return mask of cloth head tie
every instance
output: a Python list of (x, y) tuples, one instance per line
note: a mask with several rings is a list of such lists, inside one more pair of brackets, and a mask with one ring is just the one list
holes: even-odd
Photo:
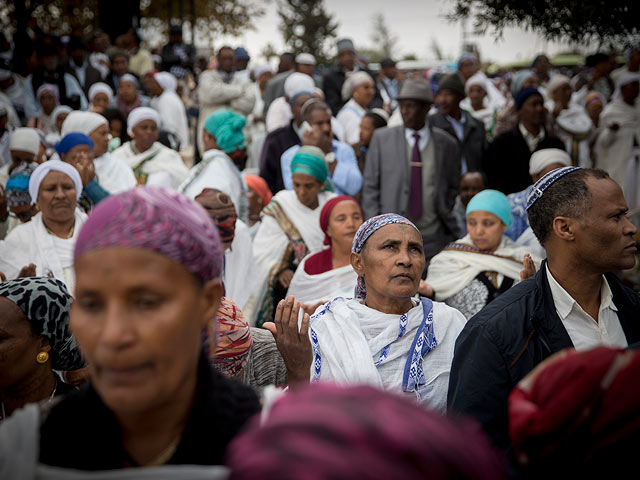
[(76, 200), (79, 200), (83, 189), (82, 181), (78, 172), (73, 166), (60, 160), (54, 160), (52, 159), (41, 164), (34, 170), (30, 177), (29, 184), (29, 192), (32, 204), (36, 204), (41, 184), (45, 177), (52, 171), (60, 172), (65, 174), (73, 181), (76, 192)]
[(571, 158), (567, 152), (561, 149), (555, 148), (548, 148), (536, 151), (532, 155), (529, 162), (529, 174), (533, 176), (538, 174), (550, 165), (555, 164), (559, 164), (563, 166), (571, 166)]
[(298, 149), (291, 162), (291, 170), (292, 174), (299, 173), (311, 176), (323, 184), (328, 177), (329, 172), (324, 159), (324, 153), (318, 147), (312, 146), (303, 146)]
[(204, 123), (204, 128), (208, 133), (214, 137), (219, 148), (226, 153), (231, 153), (237, 150), (245, 148), (245, 139), (243, 129), (246, 123), (244, 116), (227, 109), (220, 109), (210, 115)]
[(521, 90), (518, 94), (515, 100), (515, 104), (516, 110), (520, 110), (523, 105), (530, 97), (535, 95), (542, 96), (539, 91), (535, 88), (528, 87)]
[[(422, 239), (422, 236), (419, 230), (411, 221), (404, 217), (393, 213), (387, 213), (370, 218), (363, 223), (355, 234), (352, 246), (352, 252), (357, 254), (361, 252), (370, 236), (384, 226), (392, 224), (402, 224), (409, 225), (415, 229)], [(366, 289), (363, 277), (358, 277), (355, 292), (355, 298), (360, 299), (366, 298)]]
[(65, 119), (62, 125), (60, 133), (63, 137), (68, 134), (74, 132), (79, 132), (89, 136), (94, 130), (104, 125), (108, 127), (108, 121), (104, 116), (94, 112), (82, 111), (72, 111)]
[(39, 150), (41, 141), (36, 128), (20, 127), (11, 132), (9, 143), (9, 150), (14, 150), (25, 151), (36, 155)]
[(107, 198), (95, 207), (79, 233), (74, 252), (74, 261), (89, 251), (111, 247), (127, 247), (144, 249), (164, 255), (179, 263), (204, 283), (212, 279), (220, 277), (222, 266), (222, 250), (218, 230), (212, 220), (201, 205), (182, 194), (159, 188), (141, 186)]
[(52, 369), (66, 371), (79, 369), (86, 366), (69, 328), (69, 312), (72, 302), (72, 298), (63, 282), (54, 278), (42, 277), (27, 277), (8, 281), (0, 284), (0, 297), (6, 298), (15, 304), (23, 313), (31, 325), (35, 334), (46, 338), (51, 348)]
[(152, 108), (148, 107), (137, 107), (130, 112), (127, 118), (128, 131), (127, 129), (128, 135), (132, 135), (133, 128), (134, 128), (140, 123), (145, 120), (150, 120), (154, 121), (159, 129), (161, 125), (160, 117), (157, 111)]
[(339, 195), (328, 200), (324, 205), (321, 211), (320, 216), (320, 226), (325, 235), (324, 240), (324, 245), (331, 245), (331, 240), (327, 233), (330, 217), (331, 213), (336, 206), (341, 203), (347, 201), (355, 202), (360, 210), (362, 216), (363, 214), (361, 207), (357, 200), (350, 196), (344, 195)]
[(255, 191), (259, 195), (262, 200), (262, 205), (264, 206), (268, 205), (271, 200), (273, 196), (266, 182), (263, 178), (256, 175), (245, 175), (244, 179), (248, 187)]
[(532, 77), (535, 77), (535, 73), (529, 69), (519, 71), (514, 74), (511, 83), (510, 90), (513, 98), (515, 99), (520, 91), (521, 91), (526, 80)]
[(606, 101), (602, 95), (598, 92), (593, 91), (586, 96), (584, 100), (585, 108), (589, 106), (591, 104), (597, 101), (601, 102), (603, 106), (606, 105)]
[(24, 162), (13, 170), (6, 186), (6, 199), (8, 207), (13, 207), (21, 205), (32, 205), (31, 198), (29, 192), (29, 183), (31, 175), (38, 165), (36, 162)]
[(65, 105), (59, 105), (52, 111), (51, 115), (51, 119), (55, 122), (57, 121), (58, 116), (64, 113), (71, 114), (72, 110), (69, 106)]
[(36, 92), (36, 97), (39, 102), (42, 95), (46, 93), (50, 94), (54, 97), (56, 106), (59, 104), (59, 90), (57, 86), (52, 84), (45, 83), (39, 87)]
[(466, 216), (475, 211), (486, 211), (493, 214), (501, 220), (504, 225), (510, 227), (513, 222), (511, 207), (507, 197), (503, 193), (496, 190), (486, 189), (473, 196), (468, 205), (466, 211)]
[(286, 97), (291, 98), (303, 92), (313, 92), (315, 87), (315, 83), (312, 77), (306, 74), (298, 72), (292, 72), (286, 79), (284, 83), (284, 92)]
[(231, 299), (223, 297), (216, 317), (209, 327), (209, 336), (215, 339), (215, 351), (210, 353), (210, 357), (213, 368), (226, 375), (232, 377), (236, 376), (248, 363), (249, 353), (253, 344), (249, 324), (245, 319), (242, 312)]
[(133, 84), (136, 89), (136, 91), (139, 87), (139, 83), (137, 79), (134, 75), (127, 73), (120, 77), (119, 82), (121, 84), (124, 82), (129, 82)]
[(73, 148), (79, 145), (85, 145), (90, 146), (93, 150), (94, 146), (93, 141), (86, 135), (82, 133), (78, 132), (67, 133), (55, 146), (55, 149), (58, 154), (66, 154)]
[(558, 180), (567, 174), (582, 168), (580, 167), (568, 166), (556, 169), (549, 172), (541, 178), (534, 184), (530, 193), (527, 198), (526, 210), (529, 210), (539, 198), (541, 198), (545, 190)]
[(113, 91), (110, 86), (105, 83), (101, 82), (97, 82), (92, 85), (89, 89), (88, 93), (89, 101), (92, 102), (95, 97), (98, 93), (104, 93), (107, 97), (110, 103), (113, 99), (113, 95), (114, 97)]
[(175, 92), (177, 88), (177, 80), (175, 76), (168, 72), (158, 72), (154, 74), (154, 78), (163, 90), (164, 91), (168, 91)]

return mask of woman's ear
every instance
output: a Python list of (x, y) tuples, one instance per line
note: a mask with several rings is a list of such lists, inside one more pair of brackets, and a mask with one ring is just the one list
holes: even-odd
[(215, 317), (220, 306), (223, 291), (222, 287), (222, 283), (220, 278), (209, 280), (202, 288), (203, 315), (201, 319), (203, 328), (207, 326), (208, 322)]
[(350, 255), (350, 262), (354, 270), (359, 277), (364, 277), (364, 267), (362, 259), (362, 253), (356, 253), (352, 252)]

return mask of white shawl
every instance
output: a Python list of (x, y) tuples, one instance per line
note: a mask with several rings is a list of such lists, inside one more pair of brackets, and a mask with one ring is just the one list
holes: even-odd
[(253, 256), (253, 251), (252, 240), (249, 228), (243, 221), (237, 220), (236, 222), (234, 239), (230, 249), (225, 250), (223, 280), (225, 288), (225, 296), (233, 300), (240, 309), (244, 311), (247, 303), (252, 293), (255, 279), (255, 264)]
[[(470, 283), (480, 273), (486, 271), (496, 272), (507, 277), (514, 279), (515, 283), (519, 282), (520, 272), (523, 268), (523, 258), (526, 253), (531, 253), (529, 248), (518, 246), (507, 237), (503, 235), (502, 240), (497, 250), (492, 254), (482, 253), (474, 247), (469, 234), (454, 243), (456, 245), (469, 247), (476, 251), (465, 251), (446, 248), (435, 256), (429, 264), (426, 282), (434, 289), (437, 301), (443, 301), (459, 292)], [(537, 269), (541, 262), (536, 256), (531, 255)]]
[(320, 302), (326, 302), (334, 298), (340, 297), (349, 298), (353, 298), (357, 279), (357, 275), (351, 265), (336, 268), (320, 274), (310, 275), (306, 273), (304, 269), (306, 262), (310, 255), (308, 255), (302, 261), (296, 270), (288, 290), (287, 296), (292, 295), (300, 302), (308, 305), (314, 305)]
[[(42, 212), (38, 213), (28, 222), (14, 228), (0, 244), (0, 270), (10, 279), (16, 278), (20, 270), (31, 263), (36, 264), (36, 276), (52, 277), (65, 282), (69, 290), (73, 295), (74, 287), (74, 278), (72, 269), (67, 265), (65, 277), (65, 266), (62, 259), (72, 257), (75, 241), (82, 226), (87, 217), (85, 213), (76, 208), (75, 217), (74, 235), (67, 241), (57, 242), (53, 235), (49, 234), (42, 220)], [(66, 250), (58, 251), (59, 247)]]
[(135, 187), (138, 184), (131, 168), (120, 159), (113, 157), (110, 153), (106, 153), (94, 160), (96, 175), (101, 186), (107, 191), (112, 194), (117, 194)]
[[(314, 351), (314, 362), (311, 367), (311, 379), (319, 381), (331, 381), (342, 384), (365, 384), (402, 393), (404, 368), (416, 334), (424, 318), (423, 306), (420, 301), (406, 315), (406, 331), (399, 339), (402, 316), (382, 313), (368, 307), (353, 299), (336, 298), (318, 310), (311, 318), (310, 335)], [(445, 412), (449, 377), (456, 339), (466, 322), (465, 317), (458, 311), (442, 303), (433, 302), (433, 326), (437, 346), (424, 357), (422, 363), (426, 383), (417, 391), (420, 402), (439, 412)], [(385, 358), (380, 362), (386, 345), (390, 345)], [(320, 364), (320, 373), (316, 372), (318, 360)]]
[(154, 157), (144, 163), (141, 169), (142, 173), (149, 175), (145, 185), (152, 186), (159, 186), (176, 190), (180, 184), (185, 180), (189, 172), (182, 159), (178, 153), (156, 141), (146, 152), (136, 154), (132, 148), (132, 140), (112, 152), (112, 157), (120, 159), (134, 171), (147, 158)]
[(160, 116), (163, 128), (164, 129), (176, 135), (180, 142), (180, 149), (184, 150), (189, 147), (189, 134), (188, 121), (186, 111), (184, 104), (176, 92), (165, 89), (163, 93), (158, 97), (151, 100), (152, 107), (156, 109)]

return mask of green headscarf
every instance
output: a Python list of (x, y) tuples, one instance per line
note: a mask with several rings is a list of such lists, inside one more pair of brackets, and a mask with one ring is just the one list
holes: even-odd
[(230, 110), (222, 109), (211, 114), (204, 123), (204, 129), (214, 137), (219, 148), (226, 153), (231, 153), (239, 149), (245, 149), (243, 129), (246, 122), (244, 116), (235, 113)]
[(292, 174), (299, 173), (308, 175), (313, 177), (323, 184), (328, 177), (329, 172), (324, 159), (324, 153), (320, 148), (313, 146), (303, 146), (298, 149), (291, 162), (291, 170)]

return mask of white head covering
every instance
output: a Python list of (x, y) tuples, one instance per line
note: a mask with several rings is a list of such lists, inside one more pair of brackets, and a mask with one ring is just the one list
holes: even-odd
[(557, 74), (552, 77), (547, 84), (546, 91), (548, 97), (552, 97), (554, 91), (560, 87), (565, 84), (571, 85), (571, 80), (567, 75)]
[(36, 129), (32, 128), (21, 127), (14, 130), (10, 135), (10, 139), (9, 150), (19, 150), (28, 152), (36, 155), (39, 151), (41, 140)]
[(72, 165), (56, 159), (47, 161), (39, 165), (32, 173), (29, 182), (29, 193), (31, 197), (32, 204), (36, 204), (40, 186), (45, 177), (52, 171), (55, 171), (63, 173), (70, 177), (75, 186), (76, 192), (76, 200), (79, 200), (83, 188), (80, 176), (77, 170)]
[(154, 78), (164, 91), (170, 91), (175, 92), (177, 87), (177, 80), (175, 76), (168, 72), (159, 72), (154, 74)]
[(137, 107), (130, 112), (127, 119), (128, 129), (128, 134), (131, 135), (133, 128), (141, 122), (145, 120), (153, 120), (159, 128), (161, 124), (159, 115), (157, 111), (151, 108), (147, 107)]
[(123, 75), (119, 78), (119, 83), (122, 84), (122, 82), (127, 82), (127, 81), (133, 84), (136, 89), (140, 88), (139, 87), (139, 83), (135, 76), (131, 74), (127, 73)]
[(372, 77), (367, 73), (363, 71), (358, 71), (349, 76), (343, 85), (341, 93), (344, 101), (351, 98), (353, 90), (358, 86), (367, 81), (374, 82)]
[(78, 132), (89, 135), (98, 128), (103, 125), (108, 125), (106, 118), (101, 115), (94, 112), (76, 111), (72, 111), (67, 117), (63, 123), (61, 129), (61, 136), (63, 137), (69, 133), (74, 132)]
[(285, 95), (290, 99), (300, 93), (305, 92), (313, 93), (315, 88), (315, 82), (311, 76), (298, 72), (294, 72), (288, 76), (284, 83), (284, 89)]
[(316, 65), (316, 61), (315, 57), (311, 54), (307, 53), (299, 53), (295, 58), (295, 63), (306, 65)]
[(615, 99), (621, 98), (621, 87), (626, 85), (635, 81), (640, 81), (640, 73), (636, 72), (627, 72), (620, 76), (616, 82), (616, 87), (612, 98)]
[(263, 65), (256, 66), (253, 70), (253, 74), (255, 79), (257, 80), (263, 73), (268, 72), (275, 73), (273, 67), (269, 64), (261, 64)]
[(102, 82), (98, 82), (93, 84), (90, 88), (88, 92), (89, 101), (92, 102), (95, 96), (99, 93), (103, 93), (107, 95), (109, 102), (111, 102), (114, 96), (113, 91), (110, 86)]
[(68, 113), (72, 112), (72, 110), (69, 106), (65, 105), (59, 105), (52, 111), (51, 115), (51, 119), (55, 122), (56, 122), (58, 116), (63, 113)]
[(370, 110), (370, 113), (374, 113), (382, 118), (388, 123), (390, 118), (389, 115), (384, 109), (380, 108), (374, 108)]
[(566, 151), (556, 148), (548, 148), (539, 150), (533, 153), (528, 164), (530, 165), (529, 172), (532, 176), (540, 173), (549, 165), (556, 163), (566, 166), (571, 166), (571, 159)]
[(480, 86), (487, 94), (488, 90), (487, 84), (488, 80), (486, 76), (483, 72), (480, 71), (475, 74), (469, 78), (465, 84), (465, 91), (468, 96), (470, 87), (475, 85), (476, 86)]

